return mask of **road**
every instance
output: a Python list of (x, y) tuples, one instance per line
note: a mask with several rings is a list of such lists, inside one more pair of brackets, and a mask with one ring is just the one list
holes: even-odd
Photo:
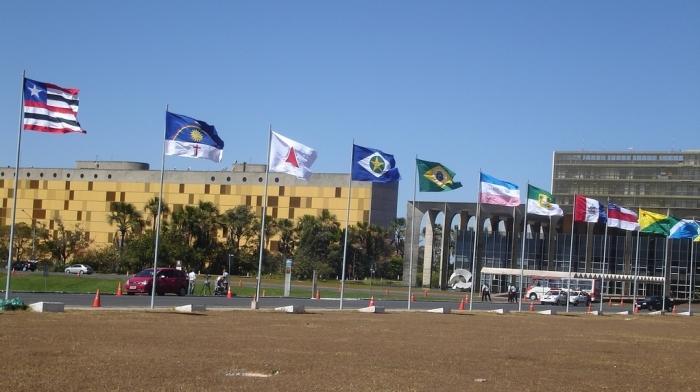
[[(210, 309), (250, 309), (251, 297), (236, 297), (229, 299), (224, 297), (202, 296), (189, 296), (181, 297), (172, 295), (156, 296), (155, 307), (159, 309), (165, 309), (188, 304), (204, 305)], [(31, 293), (13, 293), (13, 296), (18, 296), (27, 304), (43, 301), (48, 302), (62, 302), (68, 307), (91, 307), (95, 295), (87, 294)], [(264, 309), (271, 309), (277, 307), (291, 305), (302, 305), (309, 310), (330, 310), (339, 308), (339, 298), (330, 298), (317, 300), (301, 298), (265, 297), (260, 299), (259, 308)], [(101, 304), (103, 308), (128, 309), (150, 308), (150, 296), (129, 296), (101, 295)], [(457, 309), (458, 304), (453, 302), (439, 301), (419, 301), (411, 303), (411, 310), (427, 310), (442, 307)], [(473, 304), (473, 310), (483, 311), (502, 308), (507, 311), (517, 311), (518, 305), (505, 302), (489, 302), (483, 303), (478, 301)], [(407, 302), (396, 300), (378, 300), (374, 304), (385, 307), (386, 311), (398, 311), (407, 309)], [(369, 302), (365, 299), (344, 299), (343, 308), (351, 310), (366, 307)], [(619, 306), (610, 306), (606, 303), (603, 308), (604, 313), (613, 313), (631, 309), (631, 305)], [(564, 306), (535, 305), (535, 311), (553, 309), (560, 313), (566, 312)], [(584, 313), (587, 309), (583, 306), (570, 306), (570, 313)], [(523, 310), (527, 312), (529, 304), (523, 303)], [(686, 311), (687, 307), (682, 306), (678, 311)], [(598, 310), (598, 304), (593, 304), (593, 310)]]

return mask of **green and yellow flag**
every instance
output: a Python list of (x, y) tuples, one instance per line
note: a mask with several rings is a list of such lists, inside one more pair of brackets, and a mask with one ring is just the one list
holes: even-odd
[(671, 228), (679, 221), (676, 218), (662, 214), (657, 213), (650, 211), (644, 210), (640, 208), (639, 211), (639, 218), (640, 230), (641, 232), (658, 234), (666, 236), (670, 235)]
[(416, 163), (418, 171), (419, 181), (419, 190), (422, 192), (437, 192), (453, 190), (462, 187), (461, 182), (454, 182), (453, 179), (456, 174), (441, 164), (436, 162), (425, 161), (416, 159)]

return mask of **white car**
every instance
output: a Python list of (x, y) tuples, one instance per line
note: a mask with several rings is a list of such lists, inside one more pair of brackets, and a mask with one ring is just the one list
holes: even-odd
[(534, 286), (527, 290), (525, 294), (525, 298), (527, 298), (533, 301), (535, 301), (543, 297), (547, 292), (551, 290), (551, 287)]
[(92, 268), (92, 267), (89, 266), (84, 264), (76, 264), (72, 265), (68, 266), (70, 267), (65, 268), (65, 273), (68, 274), (91, 274), (94, 272)]
[(546, 293), (545, 293), (541, 300), (541, 304), (560, 305), (565, 305), (567, 298), (567, 293), (562, 290), (550, 290)]
[(569, 303), (575, 306), (579, 304), (583, 304), (584, 305), (588, 304), (590, 300), (589, 297), (586, 292), (582, 291), (572, 291), (571, 295), (569, 298)]

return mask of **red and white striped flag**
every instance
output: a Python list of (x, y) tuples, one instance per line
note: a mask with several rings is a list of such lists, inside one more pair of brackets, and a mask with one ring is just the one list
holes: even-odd
[(78, 97), (79, 89), (65, 88), (49, 83), (41, 82), (25, 78), (23, 86), (23, 129), (27, 130), (51, 133), (87, 133), (81, 127), (77, 119), (78, 108), (79, 104)]

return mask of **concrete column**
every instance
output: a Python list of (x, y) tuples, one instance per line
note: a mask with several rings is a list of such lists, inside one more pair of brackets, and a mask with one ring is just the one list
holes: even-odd
[(432, 268), (433, 254), (434, 228), (437, 211), (430, 210), (425, 213), (429, 216), (425, 228), (423, 260), (422, 283), (422, 287), (430, 287), (431, 271)]
[(439, 288), (444, 291), (447, 287), (447, 283), (449, 278), (449, 261), (450, 253), (451, 231), (451, 222), (455, 215), (453, 212), (448, 209), (443, 226), (443, 230), (445, 234), (443, 237), (442, 246), (443, 251), (441, 252), (442, 256), (439, 269)]
[[(424, 212), (420, 210), (420, 202), (416, 202), (414, 207), (410, 201), (407, 203), (406, 236), (404, 246), (403, 280), (403, 282), (408, 285), (415, 286), (417, 281), (417, 277), (419, 254), (419, 247), (420, 225), (424, 216)], [(413, 253), (412, 272), (409, 274), (410, 258), (411, 252), (411, 243), (413, 246)], [(415, 207), (415, 222), (412, 221), (414, 210)], [(411, 282), (409, 282), (409, 275), (412, 277)], [(413, 231), (413, 239), (411, 239), (411, 234)]]

